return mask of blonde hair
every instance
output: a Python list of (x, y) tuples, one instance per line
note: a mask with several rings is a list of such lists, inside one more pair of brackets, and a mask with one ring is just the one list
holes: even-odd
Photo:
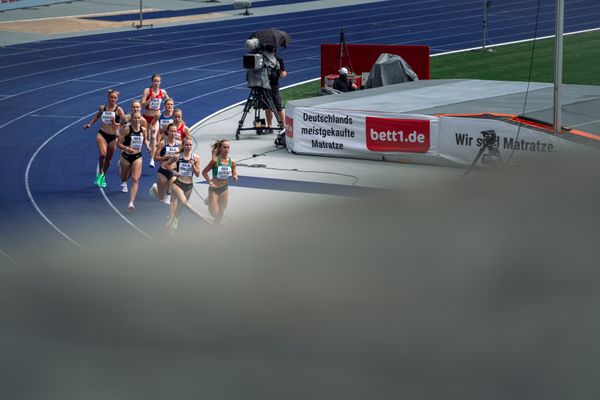
[(229, 142), (230, 141), (226, 139), (222, 139), (214, 142), (211, 147), (211, 153), (213, 157), (213, 158), (218, 156), (219, 153), (222, 146), (225, 142)]

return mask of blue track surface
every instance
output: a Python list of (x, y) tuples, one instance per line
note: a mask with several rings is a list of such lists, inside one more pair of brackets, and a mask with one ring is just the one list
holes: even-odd
[[(318, 77), (320, 69), (319, 46), (323, 43), (336, 43), (340, 27), (345, 29), (347, 43), (427, 44), (434, 53), (481, 46), (482, 5), (480, 0), (461, 0), (449, 2), (443, 0), (411, 1), (404, 0), (262, 17), (245, 17), (234, 20), (164, 28), (149, 29), (30, 43), (0, 48), (0, 99), (3, 111), (0, 117), (1, 148), (4, 156), (0, 176), (4, 189), (0, 195), (0, 217), (3, 222), (1, 251), (10, 254), (9, 236), (21, 241), (30, 230), (43, 234), (59, 243), (76, 242), (84, 246), (89, 238), (81, 235), (81, 228), (96, 222), (100, 229), (130, 229), (135, 236), (141, 230), (151, 235), (156, 232), (158, 209), (164, 207), (142, 195), (138, 197), (138, 213), (127, 217), (139, 228), (132, 227), (116, 212), (92, 183), (97, 162), (95, 135), (99, 124), (85, 132), (82, 127), (105, 101), (107, 87), (117, 88), (121, 93), (120, 102), (127, 111), (131, 99), (138, 98), (154, 73), (162, 74), (164, 87), (184, 111), (184, 118), (189, 125), (222, 108), (246, 98), (248, 93), (241, 63), (244, 42), (250, 32), (274, 26), (289, 32), (295, 41), (290, 47), (282, 51), (289, 73), (285, 83), (290, 84)], [(534, 37), (537, 1), (494, 2), (489, 12), (489, 42), (500, 43)], [(596, 0), (573, 0), (566, 3), (565, 33), (600, 27), (600, 2)], [(108, 179), (107, 196), (120, 212), (126, 209), (127, 197), (120, 194), (115, 157)], [(554, 28), (554, 0), (543, 0), (537, 33), (538, 37), (552, 35)], [(155, 171), (145, 168), (140, 185), (140, 195), (154, 181)], [(268, 179), (259, 183), (268, 187)]]

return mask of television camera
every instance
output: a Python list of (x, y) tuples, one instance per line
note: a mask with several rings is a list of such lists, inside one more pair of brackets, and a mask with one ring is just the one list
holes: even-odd
[(247, 52), (243, 57), (243, 67), (247, 70), (246, 79), (250, 88), (257, 87), (267, 89), (271, 89), (269, 78), (271, 72), (279, 67), (275, 55), (275, 50), (274, 46), (261, 44), (257, 38), (252, 38), (247, 40), (245, 46)]
[[(283, 123), (278, 116), (272, 97), (270, 80), (271, 74), (276, 73), (280, 67), (275, 56), (276, 47), (270, 44), (264, 44), (256, 37), (252, 37), (246, 41), (245, 48), (247, 52), (243, 57), (243, 66), (246, 71), (246, 78), (247, 84), (251, 91), (247, 99), (236, 133), (236, 139), (239, 140), (240, 132), (246, 130), (255, 130), (257, 134), (272, 133), (272, 130), (267, 128), (265, 123), (265, 119), (261, 118), (261, 109), (268, 109), (272, 111), (278, 123), (278, 130), (283, 131)], [(245, 129), (243, 126), (246, 116), (253, 107), (255, 111), (254, 125)]]

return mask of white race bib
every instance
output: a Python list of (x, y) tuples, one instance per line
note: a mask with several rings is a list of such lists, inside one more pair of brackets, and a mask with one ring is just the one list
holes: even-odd
[(217, 174), (217, 178), (220, 179), (226, 179), (233, 174), (230, 166), (218, 166)]
[(102, 114), (101, 119), (103, 124), (105, 124), (112, 125), (116, 115), (114, 111), (104, 111)]
[(160, 98), (152, 98), (149, 103), (149, 109), (156, 111), (160, 110), (161, 105), (162, 103), (162, 99)]
[(165, 151), (166, 155), (173, 155), (177, 154), (179, 150), (178, 146), (167, 146), (165, 147), (166, 153)]
[(136, 150), (141, 150), (143, 142), (143, 137), (140, 135), (131, 135), (130, 138), (131, 138), (131, 142), (130, 147), (131, 147)]
[(159, 120), (160, 128), (161, 128), (172, 123), (173, 123), (173, 119), (161, 119)]
[(183, 161), (179, 163), (179, 175), (182, 176), (191, 177), (192, 175), (192, 166), (191, 162)]

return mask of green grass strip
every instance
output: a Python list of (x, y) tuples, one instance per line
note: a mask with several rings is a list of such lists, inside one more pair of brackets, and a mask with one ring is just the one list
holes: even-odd
[[(530, 80), (530, 65), (531, 67), (531, 82), (552, 82), (554, 78), (554, 38), (539, 40), (513, 44), (494, 47), (492, 52), (468, 51), (437, 56), (431, 58), (431, 79), (470, 79), (524, 81)], [(600, 30), (573, 35), (565, 36), (563, 42), (563, 84), (600, 85)], [(317, 96), (320, 89), (320, 80), (286, 89), (281, 92), (284, 104), (289, 100), (299, 99)]]

